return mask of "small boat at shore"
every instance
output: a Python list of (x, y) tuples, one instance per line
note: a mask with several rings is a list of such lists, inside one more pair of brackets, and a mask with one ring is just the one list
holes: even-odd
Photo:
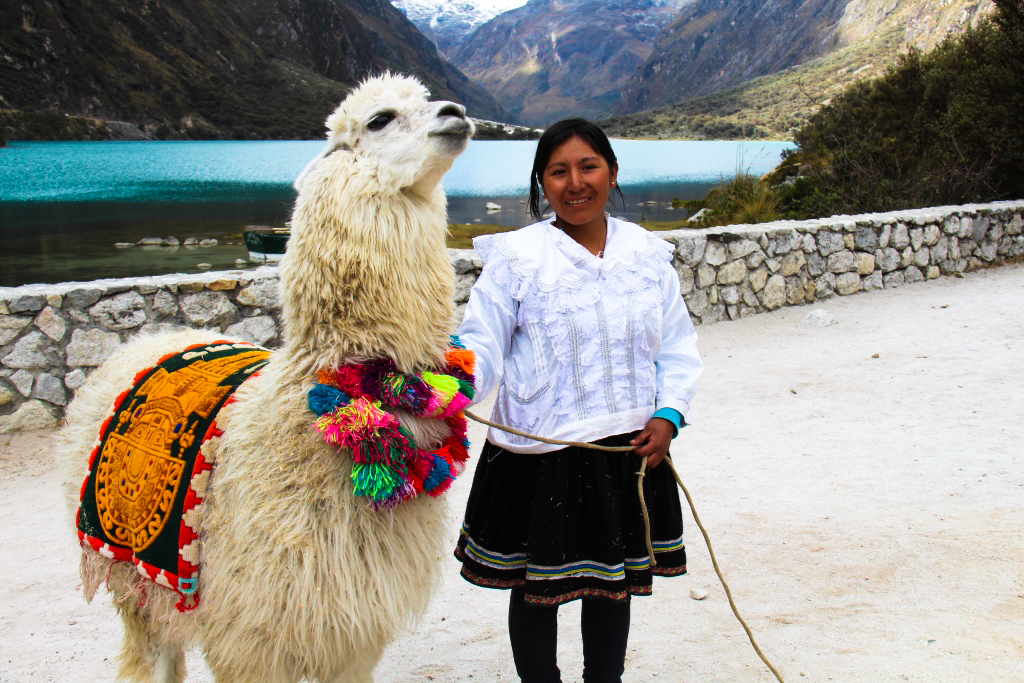
[(243, 238), (251, 260), (255, 262), (278, 262), (284, 254), (290, 233), (290, 227), (278, 227), (251, 225), (244, 227)]

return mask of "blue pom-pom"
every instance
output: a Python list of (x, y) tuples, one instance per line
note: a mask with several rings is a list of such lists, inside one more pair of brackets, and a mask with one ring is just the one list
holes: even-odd
[(307, 395), (309, 408), (313, 413), (319, 416), (325, 415), (333, 412), (340, 406), (347, 405), (350, 401), (350, 397), (339, 389), (331, 386), (317, 383), (309, 391)]
[(450, 335), (450, 347), (458, 349), (464, 349), (466, 348), (462, 343), (460, 339), (457, 335)]
[(430, 493), (454, 479), (449, 463), (445, 458), (437, 454), (430, 454), (433, 462), (430, 473), (423, 483), (423, 490)]

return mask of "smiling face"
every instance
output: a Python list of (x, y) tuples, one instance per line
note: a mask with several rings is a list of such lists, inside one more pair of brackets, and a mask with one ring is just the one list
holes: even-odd
[(587, 231), (594, 229), (602, 230), (604, 226), (604, 210), (617, 175), (617, 165), (610, 167), (607, 160), (580, 137), (572, 136), (552, 151), (542, 175), (542, 185), (545, 197), (557, 216), (556, 223), (558, 227)]

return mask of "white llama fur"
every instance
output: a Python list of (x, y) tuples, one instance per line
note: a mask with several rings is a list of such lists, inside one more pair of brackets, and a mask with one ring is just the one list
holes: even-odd
[[(216, 461), (201, 519), (203, 549), (198, 608), (182, 614), (175, 609), (177, 594), (142, 579), (129, 563), (113, 563), (90, 549), (83, 550), (82, 573), (87, 600), (105, 580), (126, 627), (120, 675), (133, 680), (179, 683), (184, 679), (184, 648), (200, 645), (218, 682), (368, 682), (384, 648), (427, 604), (445, 548), (445, 500), (424, 496), (400, 505), (392, 512), (375, 511), (352, 491), (347, 453), (340, 453), (313, 429), (306, 396), (316, 369), (381, 356), (392, 357), (404, 372), (421, 371), (441, 364), (452, 324), (453, 273), (445, 246), (447, 205), (439, 182), (474, 131), (460, 104), (427, 101), (428, 91), (413, 78), (387, 74), (365, 81), (329, 116), (328, 148), (300, 174), (291, 237), (280, 271), (284, 344), (258, 376), (246, 382), (216, 420), (224, 436), (207, 442), (203, 453)], [(101, 422), (118, 394), (130, 386), (135, 373), (156, 363), (163, 354), (224, 337), (213, 332), (194, 330), (140, 339), (126, 346), (92, 375), (68, 410), (64, 441), (78, 471), (71, 487), (78, 489)], [(436, 447), (448, 432), (441, 421), (398, 416), (426, 447)], [(367, 125), (382, 113), (394, 118), (379, 130)]]

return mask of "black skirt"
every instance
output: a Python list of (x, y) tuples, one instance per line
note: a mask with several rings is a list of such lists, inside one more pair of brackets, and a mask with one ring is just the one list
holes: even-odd
[[(677, 486), (668, 465), (648, 471), (644, 481), (644, 496), (651, 522), (651, 539), (658, 565), (651, 567), (636, 480), (641, 460), (629, 452), (606, 452), (571, 447), (543, 454), (518, 454), (502, 449), (486, 441), (478, 462), (455, 555), (463, 564), (462, 576), (475, 585), (494, 588), (522, 587), (527, 603), (555, 605), (588, 596), (625, 600), (631, 595), (651, 595), (652, 575), (674, 576), (686, 573), (681, 507)], [(608, 437), (594, 443), (611, 446), (627, 446), (636, 433)]]

